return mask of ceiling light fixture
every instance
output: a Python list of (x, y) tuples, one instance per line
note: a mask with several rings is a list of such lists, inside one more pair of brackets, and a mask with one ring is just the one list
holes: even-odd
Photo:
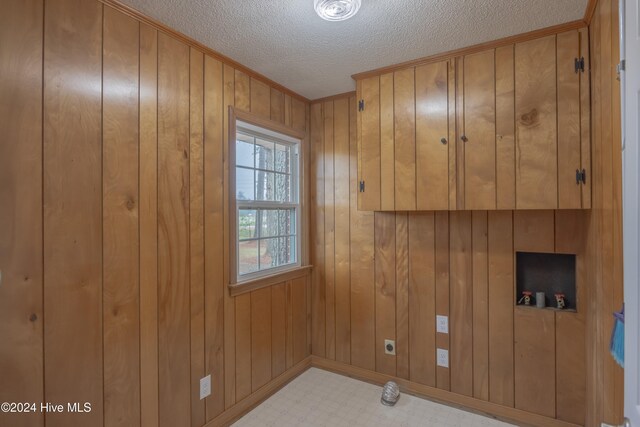
[(328, 21), (340, 21), (348, 19), (355, 15), (358, 11), (361, 5), (361, 0), (314, 0), (314, 8), (317, 14), (322, 18)]

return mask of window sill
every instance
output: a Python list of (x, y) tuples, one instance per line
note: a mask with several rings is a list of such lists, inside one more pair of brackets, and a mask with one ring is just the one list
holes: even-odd
[(312, 265), (307, 265), (282, 272), (269, 276), (255, 279), (235, 284), (229, 284), (228, 287), (230, 296), (234, 297), (246, 293), (259, 289), (279, 284), (291, 280), (308, 275), (313, 267)]

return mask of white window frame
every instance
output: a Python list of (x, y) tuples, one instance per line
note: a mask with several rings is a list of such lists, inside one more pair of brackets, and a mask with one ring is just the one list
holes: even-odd
[[(229, 122), (229, 209), (230, 217), (229, 226), (230, 248), (229, 271), (230, 286), (234, 288), (250, 284), (254, 285), (258, 282), (301, 270), (304, 263), (303, 220), (304, 183), (303, 174), (303, 142), (305, 135), (300, 132), (273, 121), (257, 117), (245, 112), (230, 107)], [(238, 132), (284, 145), (297, 146), (297, 159), (293, 159), (294, 155), (292, 150), (291, 188), (292, 202), (279, 202), (252, 200), (236, 200), (236, 141)], [(240, 209), (295, 209), (296, 228), (295, 243), (295, 263), (270, 268), (240, 275), (238, 250), (240, 241), (238, 220)], [(256, 227), (260, 226), (256, 217)]]

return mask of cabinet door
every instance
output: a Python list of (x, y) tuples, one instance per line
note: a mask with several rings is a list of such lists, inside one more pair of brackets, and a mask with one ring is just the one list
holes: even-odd
[(586, 179), (582, 186), (582, 208), (586, 209), (591, 208), (591, 194), (592, 188), (591, 184), (592, 180), (591, 167), (591, 137), (590, 128), (591, 124), (590, 105), (590, 68), (589, 45), (589, 31), (586, 27), (579, 30), (580, 46), (580, 55), (584, 60), (584, 70), (580, 74), (580, 106), (581, 136), (581, 162), (582, 168), (585, 172)]
[(358, 209), (371, 211), (380, 209), (380, 172), (381, 168), (380, 157), (380, 78), (376, 76), (358, 81), (359, 102), (364, 102), (364, 108), (358, 112), (358, 136), (359, 156), (358, 160), (359, 170), (359, 186)]
[(380, 210), (385, 211), (395, 211), (395, 161), (394, 116), (394, 77), (393, 73), (388, 73), (380, 76), (380, 161), (381, 165), (380, 178), (381, 185), (380, 192)]
[(557, 146), (558, 160), (558, 209), (581, 209), (581, 193), (582, 187), (581, 182), (577, 180), (576, 171), (581, 169), (581, 136), (580, 103), (580, 74), (575, 71), (575, 58), (580, 57), (579, 33), (574, 30), (557, 35), (556, 52), (557, 62), (557, 110), (558, 118), (557, 129), (558, 135)]
[(464, 208), (468, 210), (489, 210), (496, 209), (496, 145), (495, 82), (495, 58), (494, 49), (465, 56), (464, 61), (464, 135), (460, 135), (458, 143), (464, 145), (464, 176), (465, 182), (464, 189), (465, 193)]
[(395, 211), (411, 211), (416, 209), (416, 166), (415, 125), (415, 68), (410, 68), (394, 72), (394, 137), (395, 159)]
[(496, 196), (497, 210), (515, 210), (515, 119), (514, 74), (514, 45), (509, 45), (495, 49), (496, 79)]
[(515, 92), (516, 114), (516, 209), (556, 209), (558, 205), (557, 158), (557, 131), (556, 72), (556, 37), (556, 35), (516, 44), (515, 51)]
[(415, 71), (416, 117), (416, 193), (418, 210), (447, 210), (449, 206), (449, 145), (456, 141), (449, 141), (449, 133), (448, 112), (449, 102), (448, 97), (449, 81), (448, 77), (449, 65), (448, 60), (417, 67)]

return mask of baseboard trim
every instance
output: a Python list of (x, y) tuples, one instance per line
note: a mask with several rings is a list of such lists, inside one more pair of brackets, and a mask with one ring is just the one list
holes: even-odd
[(229, 426), (279, 390), (292, 380), (307, 370), (311, 367), (311, 357), (309, 356), (265, 385), (231, 407), (203, 426), (208, 427)]
[(402, 379), (316, 356), (311, 356), (311, 366), (371, 383), (381, 385), (390, 380), (397, 382), (403, 392), (440, 403), (479, 413), (491, 417), (520, 425), (552, 427), (578, 427), (577, 425), (516, 409), (469, 397)]

